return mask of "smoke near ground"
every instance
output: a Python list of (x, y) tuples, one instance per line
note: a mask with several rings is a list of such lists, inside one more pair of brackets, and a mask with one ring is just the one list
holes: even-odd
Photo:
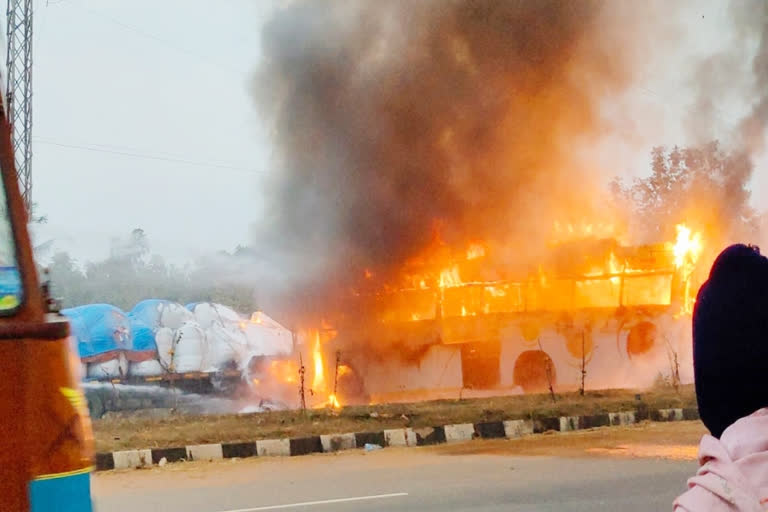
[[(257, 104), (273, 123), (279, 164), (270, 187), (269, 214), (256, 238), (280, 254), (285, 271), (303, 269), (302, 279), (358, 277), (365, 267), (384, 274), (426, 245), (439, 222), (440, 235), (450, 244), (462, 245), (474, 239), (525, 240), (530, 247), (550, 236), (553, 223), (575, 211), (589, 219), (602, 213), (597, 197), (603, 174), (580, 159), (578, 148), (597, 138), (603, 128), (600, 112), (601, 99), (623, 90), (633, 79), (635, 35), (641, 32), (645, 18), (628, 7), (595, 2), (529, 1), (434, 1), (416, 2), (294, 2), (278, 12), (264, 30), (264, 61), (255, 79)], [(632, 18), (632, 26), (619, 26), (620, 20)]]

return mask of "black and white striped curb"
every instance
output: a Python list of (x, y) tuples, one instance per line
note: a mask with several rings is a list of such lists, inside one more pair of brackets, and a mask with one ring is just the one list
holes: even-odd
[(330, 434), (297, 438), (274, 439), (243, 442), (190, 445), (184, 447), (118, 451), (96, 454), (96, 470), (129, 469), (180, 461), (204, 460), (209, 461), (222, 459), (273, 456), (296, 456), (361, 448), (368, 444), (382, 447), (395, 446), (407, 447), (466, 441), (474, 439), (513, 438), (550, 431), (566, 432), (600, 427), (630, 425), (644, 420), (659, 421), (699, 420), (698, 409), (669, 409), (629, 411), (594, 415), (553, 417), (528, 420), (522, 419), (446, 425), (432, 427), (391, 429), (373, 432)]

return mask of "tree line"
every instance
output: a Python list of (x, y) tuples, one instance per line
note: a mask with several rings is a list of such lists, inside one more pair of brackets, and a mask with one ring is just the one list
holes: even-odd
[(185, 304), (192, 302), (209, 301), (222, 303), (244, 313), (249, 313), (257, 309), (253, 286), (246, 283), (246, 278), (234, 274), (250, 256), (247, 248), (239, 247), (231, 253), (223, 251), (183, 267), (166, 263), (162, 257), (150, 252), (148, 237), (142, 229), (134, 229), (126, 239), (117, 239), (112, 242), (109, 256), (101, 260), (85, 262), (82, 266), (66, 252), (60, 251), (54, 254), (48, 266), (53, 295), (61, 301), (64, 308), (93, 303), (108, 303), (129, 311), (136, 303), (149, 298), (161, 298)]
[(686, 147), (655, 147), (651, 152), (651, 172), (647, 177), (635, 179), (630, 183), (625, 183), (619, 178), (614, 179), (610, 185), (614, 201), (624, 209), (632, 238), (644, 242), (655, 242), (674, 239), (676, 223), (685, 222), (694, 231), (701, 232), (706, 236), (705, 245), (711, 250), (719, 251), (725, 244), (737, 242), (754, 242), (760, 239), (761, 229), (765, 232), (765, 214), (761, 215), (749, 205), (750, 195), (749, 182), (754, 170), (752, 158), (744, 151), (727, 151), (717, 140), (701, 145)]

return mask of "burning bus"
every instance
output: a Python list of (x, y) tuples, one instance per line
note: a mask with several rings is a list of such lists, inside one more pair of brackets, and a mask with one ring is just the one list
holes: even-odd
[[(537, 264), (518, 267), (503, 264), (507, 254), (489, 243), (473, 242), (463, 251), (453, 251), (437, 237), (423, 253), (405, 263), (395, 279), (379, 280), (370, 269), (365, 271), (359, 287), (349, 294), (340, 313), (302, 343), (313, 354), (312, 391), (326, 390), (320, 402), (397, 401), (513, 393), (647, 386), (661, 376), (675, 384), (691, 382), (690, 315), (700, 277), (696, 267), (702, 251), (702, 237), (681, 223), (676, 229), (677, 239), (651, 245), (625, 246), (611, 238), (583, 237), (555, 243)], [(337, 382), (339, 363), (357, 378), (347, 380), (355, 389), (348, 391)], [(326, 381), (336, 384), (332, 393)]]
[[(627, 108), (636, 86), (645, 76), (647, 47), (623, 28), (627, 13), (582, 2), (446, 2), (397, 4), (369, 2), (352, 9), (284, 9), (271, 21), (254, 91), (257, 106), (273, 129), (274, 170), (265, 181), (265, 214), (253, 229), (270, 267), (260, 275), (299, 325), (318, 328), (326, 382), (334, 383), (336, 353), (365, 386), (364, 399), (376, 401), (531, 391), (592, 388), (645, 386), (660, 374), (674, 381), (690, 382), (690, 313), (696, 291), (715, 251), (728, 243), (756, 239), (748, 193), (757, 135), (764, 132), (753, 108), (724, 131), (709, 131), (709, 122), (683, 123), (696, 129), (670, 146), (645, 147), (668, 133), (658, 113)], [(313, 30), (292, 32), (291, 24), (310, 15)], [(312, 333), (302, 343), (304, 360), (315, 352)], [(640, 168), (639, 152), (651, 148), (648, 174)], [(430, 227), (439, 222), (441, 235), (429, 243)], [(636, 133), (639, 112), (650, 132)], [(359, 19), (369, 20), (371, 30), (359, 30)], [(724, 145), (707, 139), (719, 135), (728, 139)], [(338, 386), (339, 400), (344, 403), (344, 387)], [(751, 105), (764, 105), (747, 94)]]

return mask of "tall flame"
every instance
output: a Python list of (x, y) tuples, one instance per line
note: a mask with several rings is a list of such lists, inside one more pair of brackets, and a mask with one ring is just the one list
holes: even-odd
[(684, 224), (678, 224), (676, 227), (677, 235), (674, 247), (674, 258), (675, 266), (680, 269), (683, 268), (689, 264), (692, 265), (696, 263), (701, 252), (702, 248), (701, 233), (692, 234), (692, 230)]
[(459, 286), (462, 284), (461, 277), (460, 279), (458, 266), (454, 265), (454, 266), (442, 270), (439, 277), (439, 287), (441, 288)]
[(320, 392), (325, 390), (326, 386), (324, 374), (324, 364), (320, 344), (319, 332), (315, 331), (315, 342), (313, 350), (313, 358), (314, 372), (312, 388), (315, 393)]
[[(312, 392), (319, 397), (327, 396), (327, 402), (317, 405), (317, 407), (330, 407), (336, 409), (342, 407), (335, 393), (330, 393), (332, 387), (335, 387), (333, 382), (329, 387), (325, 375), (325, 366), (322, 353), (320, 339), (320, 335), (319, 331), (315, 331), (315, 339), (312, 354), (314, 374), (312, 381)], [(345, 371), (350, 371), (349, 367), (345, 367)]]
[(677, 268), (684, 285), (683, 298), (682, 313), (692, 314), (695, 298), (691, 292), (691, 278), (693, 271), (701, 253), (703, 247), (700, 233), (692, 233), (691, 229), (684, 224), (679, 224), (676, 226), (677, 234), (676, 240), (673, 250), (675, 267)]
[(481, 258), (485, 256), (485, 247), (481, 243), (477, 242), (472, 242), (467, 250), (467, 254), (466, 256), (467, 260), (471, 260)]

